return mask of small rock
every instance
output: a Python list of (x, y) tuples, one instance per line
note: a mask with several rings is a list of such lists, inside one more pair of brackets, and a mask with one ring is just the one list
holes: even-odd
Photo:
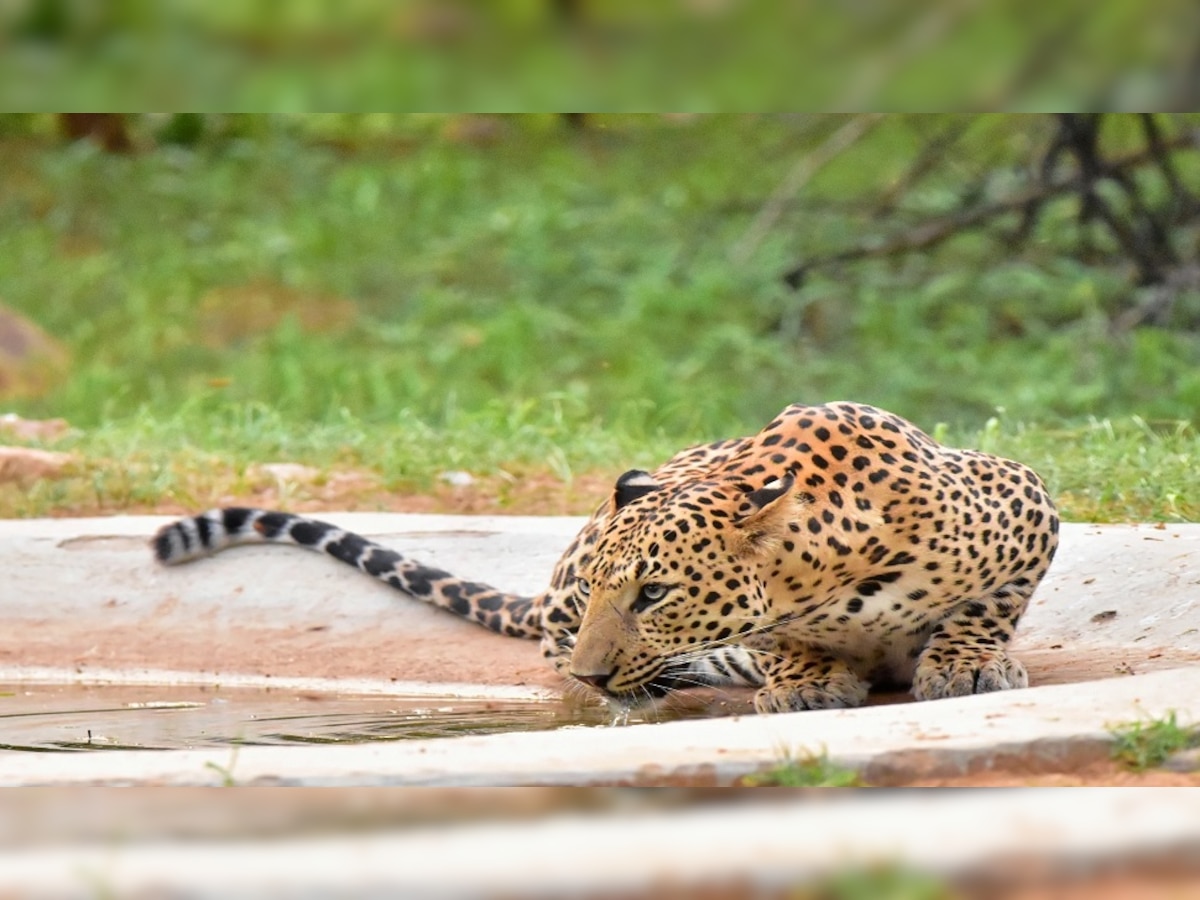
[(310, 484), (316, 481), (321, 475), (320, 470), (301, 464), (281, 462), (282, 463), (267, 463), (256, 467), (257, 471), (272, 478), (278, 482), (286, 482)]
[(439, 474), (439, 479), (444, 482), (454, 487), (467, 487), (475, 484), (475, 479), (471, 473), (461, 470), (454, 470), (445, 472)]
[(70, 429), (66, 419), (57, 418), (45, 420), (32, 420), (23, 418), (15, 413), (0, 414), (0, 433), (19, 440), (33, 440), (52, 441), (61, 437)]
[(65, 468), (76, 460), (72, 454), (33, 449), (24, 447), (0, 446), (0, 483), (9, 482), (25, 483), (42, 479), (51, 479), (63, 477)]

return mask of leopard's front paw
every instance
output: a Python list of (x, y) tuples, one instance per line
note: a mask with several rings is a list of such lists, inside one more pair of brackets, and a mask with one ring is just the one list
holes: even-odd
[(824, 680), (812, 680), (778, 681), (761, 688), (754, 697), (755, 710), (759, 713), (787, 712), (814, 709), (829, 709), (861, 706), (867, 697), (868, 685), (850, 672), (834, 673)]
[(988, 650), (945, 660), (923, 659), (918, 666), (913, 682), (913, 693), (918, 701), (970, 695), (1027, 687), (1028, 677), (1024, 666), (1006, 652)]

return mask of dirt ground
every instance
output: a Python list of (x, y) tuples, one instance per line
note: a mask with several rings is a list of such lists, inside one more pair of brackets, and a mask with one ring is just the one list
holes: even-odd
[[(350, 471), (307, 475), (301, 467), (289, 477), (279, 478), (266, 471), (251, 479), (250, 490), (234, 490), (231, 477), (228, 489), (206, 494), (203, 507), (237, 505), (287, 509), (293, 512), (314, 513), (333, 511), (388, 512), (422, 514), (495, 515), (588, 515), (612, 490), (612, 473), (591, 473), (576, 475), (569, 484), (548, 472), (523, 472), (519, 478), (477, 477), (469, 484), (457, 485), (440, 482), (420, 492), (386, 490), (372, 473)], [(193, 506), (170, 500), (153, 503), (123, 502), (118, 507), (81, 496), (77, 502), (58, 507), (48, 515), (56, 517), (84, 517), (114, 514), (139, 515), (182, 515), (199, 511)]]

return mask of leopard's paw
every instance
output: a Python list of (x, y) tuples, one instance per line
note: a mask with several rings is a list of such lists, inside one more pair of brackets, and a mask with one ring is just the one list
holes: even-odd
[(918, 701), (972, 695), (1028, 687), (1028, 676), (1023, 665), (1004, 651), (986, 651), (972, 653), (944, 661), (923, 660), (918, 666), (913, 682), (913, 693)]
[(867, 697), (868, 685), (849, 671), (834, 674), (823, 680), (812, 680), (778, 681), (760, 689), (754, 697), (755, 710), (760, 713), (788, 712), (801, 710), (846, 708), (860, 706)]

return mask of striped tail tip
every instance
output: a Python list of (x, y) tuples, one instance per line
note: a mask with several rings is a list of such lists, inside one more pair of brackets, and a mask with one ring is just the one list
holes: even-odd
[(199, 515), (180, 519), (161, 528), (152, 540), (151, 544), (156, 560), (163, 565), (175, 565), (211, 555), (229, 545), (231, 537), (237, 536), (252, 514), (252, 509), (212, 509)]

